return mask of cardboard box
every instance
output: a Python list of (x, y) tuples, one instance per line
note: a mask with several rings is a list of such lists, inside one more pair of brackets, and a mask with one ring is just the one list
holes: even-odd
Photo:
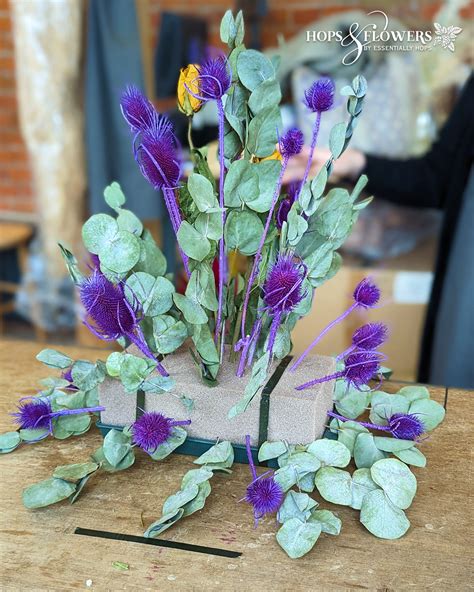
[(379, 307), (370, 311), (356, 310), (341, 323), (332, 329), (314, 349), (313, 353), (325, 355), (335, 355), (345, 350), (350, 344), (353, 331), (361, 325), (369, 321), (383, 321), (388, 325), (390, 333), (388, 342), (380, 349), (389, 356), (385, 364), (393, 370), (394, 379), (416, 381), (420, 347), (427, 305), (431, 287), (436, 246), (434, 241), (427, 241), (412, 253), (369, 267), (364, 267), (348, 257), (345, 258), (343, 267), (335, 277), (316, 290), (313, 303), (313, 308), (309, 315), (299, 321), (292, 334), (294, 355), (301, 353), (321, 330), (351, 305), (353, 289), (363, 277), (371, 276), (382, 290), (382, 299)]

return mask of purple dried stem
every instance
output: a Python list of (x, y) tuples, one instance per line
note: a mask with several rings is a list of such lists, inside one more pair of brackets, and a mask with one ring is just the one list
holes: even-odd
[[(224, 152), (224, 131), (225, 115), (222, 100), (220, 97), (216, 101), (218, 113), (218, 133), (219, 155), (219, 205), (221, 209), (222, 233), (225, 226), (226, 215), (225, 211), (224, 194), (225, 167)], [(224, 237), (223, 234), (219, 240), (219, 267), (218, 290), (218, 306), (214, 340), (217, 345), (219, 339), (224, 340), (222, 322), (224, 285), (225, 275), (225, 250)]]
[(316, 118), (313, 127), (312, 134), (312, 138), (310, 146), (310, 149), (306, 166), (302, 181), (301, 181), (298, 192), (298, 197), (302, 190), (302, 189), (308, 178), (313, 158), (314, 152), (316, 146), (317, 140), (319, 133), (321, 117), (321, 113), (319, 110), (316, 114)]
[(248, 459), (250, 468), (252, 475), (252, 481), (247, 488), (246, 495), (244, 499), (246, 502), (252, 505), (254, 513), (255, 527), (258, 525), (258, 520), (268, 513), (272, 513), (278, 511), (283, 501), (284, 495), (283, 489), (275, 480), (273, 475), (269, 476), (270, 470), (257, 477), (250, 446), (250, 437), (248, 434), (245, 440)]
[(268, 233), (273, 215), (274, 209), (280, 194), (284, 174), (288, 164), (289, 156), (284, 156), (280, 172), (271, 203), (263, 233), (260, 240), (257, 251), (255, 255), (251, 272), (247, 285), (242, 307), (241, 326), (241, 336), (243, 340), (245, 337), (245, 333), (246, 317), (251, 290), (258, 273), (262, 250)]
[(18, 407), (18, 412), (12, 413), (21, 429), (36, 429), (47, 428), (49, 433), (53, 432), (52, 420), (57, 417), (104, 411), (105, 407), (101, 406), (73, 409), (64, 409), (56, 411), (52, 411), (51, 404), (48, 398), (25, 397), (21, 400), (29, 399), (29, 401), (23, 404)]
[(304, 359), (309, 353), (329, 331), (336, 325), (344, 319), (358, 306), (357, 303), (353, 303), (347, 310), (334, 320), (326, 326), (323, 330), (311, 343), (305, 350), (301, 355), (290, 367), (290, 371), (295, 371)]
[(269, 334), (267, 350), (271, 359), (272, 354), (276, 336), (279, 327), (281, 323), (282, 313), (278, 312), (273, 317), (271, 325)]
[(349, 308), (327, 326), (310, 344), (295, 362), (291, 366), (289, 371), (295, 371), (301, 363), (310, 352), (319, 342), (333, 327), (344, 319), (354, 310), (359, 307), (366, 308), (371, 308), (376, 305), (380, 297), (380, 290), (376, 285), (370, 282), (369, 278), (364, 278), (356, 287), (353, 294), (354, 302)]
[(380, 361), (387, 358), (382, 353), (375, 351), (373, 352), (365, 352), (352, 354), (347, 358), (344, 370), (312, 380), (296, 387), (296, 390), (304, 390), (321, 383), (340, 378), (345, 378), (348, 383), (353, 384), (358, 390), (362, 386), (367, 384), (380, 370)]
[(366, 428), (388, 432), (394, 437), (398, 439), (404, 439), (418, 441), (425, 430), (423, 423), (417, 416), (416, 414), (394, 414), (387, 418), (388, 425), (385, 426), (348, 418), (328, 410), (327, 415), (343, 422), (349, 421), (353, 421)]
[(255, 321), (250, 335), (239, 341), (235, 347), (235, 351), (242, 350), (236, 375), (241, 378), (244, 374), (246, 362), (249, 366), (252, 362), (256, 347), (260, 335), (262, 324), (262, 318), (258, 317)]
[(257, 475), (255, 466), (254, 464), (250, 441), (250, 435), (246, 435), (245, 441), (246, 445), (246, 449), (249, 465), (252, 475), (253, 481), (257, 480)]
[[(162, 189), (166, 205), (168, 210), (175, 235), (177, 236), (180, 227), (182, 222), (182, 218), (181, 213), (179, 207), (177, 203), (174, 189), (166, 187)], [(189, 279), (191, 274), (189, 267), (189, 259), (180, 246), (179, 249), (182, 259), (185, 271)]]

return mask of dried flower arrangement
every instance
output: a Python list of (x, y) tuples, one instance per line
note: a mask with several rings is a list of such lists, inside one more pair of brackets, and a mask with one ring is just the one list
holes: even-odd
[[(44, 349), (36, 358), (62, 374), (44, 380), (39, 394), (21, 402), (14, 416), (19, 429), (0, 435), (0, 452), (10, 453), (22, 443), (35, 443), (50, 435), (61, 440), (88, 431), (95, 413), (105, 410), (99, 403), (99, 391), (105, 380), (114, 380), (127, 392), (172, 396), (175, 382), (167, 370), (167, 357), (190, 340), (192, 355), (204, 383), (210, 387), (218, 383), (220, 365), (234, 362), (236, 382), (245, 378), (242, 398), (228, 410), (228, 419), (244, 413), (259, 397), (275, 360), (285, 359), (291, 348), (290, 333), (298, 319), (310, 311), (314, 290), (334, 275), (342, 262), (337, 251), (351, 230), (359, 212), (371, 199), (357, 201), (366, 181), (363, 176), (352, 191), (325, 188), (332, 164), (347, 147), (361, 111), (367, 83), (359, 76), (343, 90), (350, 119), (335, 126), (330, 135), (331, 158), (312, 181), (308, 177), (322, 115), (334, 104), (334, 84), (328, 79), (317, 80), (305, 93), (305, 103), (315, 117), (308, 162), (302, 181), (282, 192), (283, 175), (290, 159), (304, 148), (301, 130), (291, 129), (279, 138), (281, 93), (275, 74), (278, 64), (243, 45), (244, 27), (241, 12), (235, 18), (229, 10), (221, 22), (221, 38), (230, 48), (229, 56), (212, 57), (200, 66), (190, 65), (181, 72), (177, 102), (192, 126), (193, 115), (209, 100), (217, 104), (219, 179), (217, 185), (208, 166), (206, 149), (190, 147), (194, 170), (184, 183), (180, 150), (171, 124), (135, 87), (128, 88), (121, 99), (122, 112), (132, 134), (133, 154), (144, 177), (162, 193), (175, 232), (188, 281), (185, 294), (179, 294), (166, 274), (166, 260), (135, 214), (124, 208), (125, 198), (117, 182), (105, 189), (105, 201), (118, 215), (95, 214), (83, 226), (83, 241), (92, 258), (90, 275), (84, 277), (74, 256), (65, 247), (61, 249), (87, 315), (85, 323), (99, 338), (118, 342), (125, 351), (110, 354), (105, 363), (72, 359), (56, 350)], [(271, 461), (276, 469), (258, 475), (250, 435), (245, 435), (245, 448), (252, 478), (242, 499), (252, 507), (256, 524), (268, 513), (277, 513), (277, 541), (292, 559), (309, 552), (321, 533), (340, 534), (341, 520), (309, 495), (316, 489), (323, 500), (360, 510), (360, 521), (373, 535), (383, 538), (399, 538), (410, 527), (405, 511), (416, 493), (416, 479), (407, 465), (425, 467), (426, 459), (417, 447), (424, 433), (434, 429), (444, 418), (444, 408), (432, 400), (424, 387), (403, 387), (395, 396), (369, 387), (370, 380), (383, 378), (383, 355), (378, 349), (388, 337), (384, 323), (367, 323), (355, 331), (350, 346), (336, 357), (335, 371), (323, 376), (307, 376), (295, 389), (301, 392), (329, 382), (334, 385), (334, 406), (323, 412), (330, 429), (324, 437), (302, 445), (281, 440), (260, 442), (258, 462)], [(184, 443), (193, 415), (194, 400), (182, 393), (177, 396), (189, 419), (175, 419), (155, 410), (141, 410), (141, 415), (121, 429), (111, 429), (88, 461), (57, 467), (50, 478), (25, 488), (22, 500), (27, 508), (41, 508), (68, 498), (73, 504), (94, 473), (123, 471), (133, 465), (137, 447), (154, 460), (161, 461)], [(180, 491), (166, 498), (160, 518), (149, 526), (144, 536), (155, 537), (182, 518), (202, 509), (211, 491), (210, 481), (215, 472), (231, 473), (235, 450), (232, 441), (218, 441), (193, 462), (200, 466), (185, 473)], [(317, 336), (305, 352), (287, 370), (295, 373), (313, 348), (335, 324), (358, 308), (369, 309), (378, 304), (381, 291), (367, 277), (354, 289), (352, 305)], [(235, 250), (250, 258), (246, 275), (228, 267), (227, 255)], [(352, 474), (344, 469), (353, 459), (356, 469)], [(358, 420), (369, 408), (371, 421)], [(216, 260), (218, 271), (215, 281), (212, 264)]]

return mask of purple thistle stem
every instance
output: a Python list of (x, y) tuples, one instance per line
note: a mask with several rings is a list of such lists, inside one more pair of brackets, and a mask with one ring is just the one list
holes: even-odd
[[(263, 247), (265, 242), (273, 215), (274, 209), (280, 194), (284, 174), (289, 160), (289, 156), (285, 156), (283, 159), (282, 165), (271, 203), (263, 233), (260, 240), (257, 251), (255, 255), (251, 273), (247, 285), (242, 308), (241, 327), (241, 337), (245, 339), (245, 331), (246, 317), (251, 290), (253, 284), (257, 276)], [(245, 359), (243, 363), (245, 364)]]
[(356, 420), (352, 420), (343, 416), (338, 414), (328, 410), (327, 415), (337, 419), (344, 422), (349, 421), (354, 421), (360, 425), (367, 428), (372, 429), (390, 432), (391, 430), (389, 426), (384, 426), (367, 422), (360, 421)]
[(252, 475), (253, 481), (257, 480), (257, 476), (256, 469), (254, 464), (250, 441), (250, 435), (246, 435), (245, 440), (246, 445), (246, 449), (249, 465)]
[(65, 409), (50, 413), (50, 417), (52, 418), (70, 415), (74, 415), (86, 413), (92, 413), (104, 411), (106, 407), (100, 406), (85, 408), (69, 409)]
[(254, 323), (251, 334), (238, 342), (235, 347), (236, 352), (240, 349), (242, 350), (236, 375), (238, 378), (243, 376), (246, 364), (250, 365), (253, 359), (257, 343), (259, 338), (262, 325), (262, 319), (260, 316)]
[[(166, 205), (168, 210), (175, 235), (177, 236), (180, 227), (182, 222), (182, 218), (180, 210), (176, 200), (174, 189), (166, 187), (162, 189)], [(185, 271), (189, 279), (191, 274), (189, 267), (189, 259), (180, 246), (179, 251), (181, 255)]]
[[(225, 210), (224, 195), (225, 166), (224, 155), (224, 130), (225, 114), (222, 99), (218, 98), (216, 101), (218, 113), (218, 133), (219, 155), (219, 166), (220, 170), (219, 177), (219, 205), (221, 209), (222, 231), (224, 231), (226, 216)], [(219, 267), (218, 290), (218, 308), (216, 320), (215, 334), (214, 338), (216, 345), (219, 339), (224, 339), (222, 328), (223, 299), (225, 268), (225, 249), (224, 238), (223, 234), (219, 240)]]
[(296, 387), (296, 390), (304, 390), (321, 383), (340, 378), (345, 378), (351, 384), (358, 388), (368, 383), (380, 369), (379, 362), (386, 357), (379, 352), (375, 351), (373, 352), (363, 352), (352, 354), (347, 358), (344, 370), (312, 380)]
[(354, 302), (349, 308), (333, 321), (320, 333), (293, 364), (290, 368), (290, 371), (295, 371), (308, 354), (329, 330), (345, 318), (357, 307), (368, 308), (373, 308), (379, 300), (380, 296), (380, 289), (368, 278), (363, 278), (356, 287), (353, 293)]
[(271, 325), (269, 334), (267, 350), (271, 359), (276, 336), (279, 327), (281, 323), (282, 313), (278, 311), (273, 317)]
[(347, 317), (358, 305), (357, 303), (353, 303), (346, 311), (326, 326), (323, 330), (311, 343), (305, 350), (301, 355), (290, 367), (290, 371), (295, 371), (304, 359), (308, 354), (319, 342), (333, 327)]
[(312, 138), (307, 162), (304, 174), (297, 193), (297, 200), (302, 190), (302, 189), (308, 178), (313, 158), (314, 152), (316, 146), (317, 140), (319, 133), (321, 117), (321, 113), (319, 110), (316, 114), (316, 118), (313, 127), (312, 134)]

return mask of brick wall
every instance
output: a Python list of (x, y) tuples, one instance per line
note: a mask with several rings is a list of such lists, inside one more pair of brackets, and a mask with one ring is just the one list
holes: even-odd
[[(0, 0), (0, 217), (12, 212), (18, 215), (33, 215), (34, 205), (27, 155), (20, 134), (16, 108), (15, 91), (14, 57), (9, 4), (8, 0)], [(364, 10), (381, 9), (412, 26), (430, 23), (440, 4), (440, 0), (413, 0), (402, 2), (393, 0), (268, 0), (268, 13), (264, 21), (262, 32), (263, 43), (265, 47), (276, 45), (278, 33), (288, 37), (294, 34), (306, 24), (314, 20), (337, 12), (360, 8)], [(141, 0), (148, 3), (150, 44), (155, 47), (160, 20), (160, 13), (165, 10), (199, 15), (209, 22), (210, 43), (219, 47), (219, 24), (224, 10), (236, 3), (225, 0)], [(463, 17), (473, 16), (473, 3), (471, 9), (465, 11)]]
[(20, 133), (17, 111), (15, 88), (14, 54), (9, 4), (8, 0), (0, 0), (0, 217), (4, 217), (7, 211), (21, 217), (32, 217), (34, 210), (34, 206), (31, 188), (31, 180), (27, 154)]

